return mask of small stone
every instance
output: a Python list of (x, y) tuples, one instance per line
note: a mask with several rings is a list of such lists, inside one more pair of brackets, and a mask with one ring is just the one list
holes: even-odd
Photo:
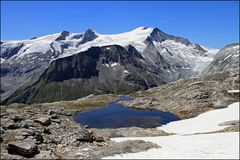
[(18, 123), (14, 123), (10, 122), (3, 125), (5, 126), (2, 127), (9, 129), (16, 129), (20, 128), (20, 124)]
[(84, 125), (83, 128), (87, 129), (90, 128), (88, 125)]
[(53, 155), (52, 157), (52, 152), (50, 151), (39, 151), (41, 152), (34, 157), (36, 159), (54, 159)]
[(52, 124), (51, 123), (51, 118), (50, 120), (49, 116), (45, 115), (38, 115), (34, 121), (41, 124), (45, 126), (48, 125)]
[(37, 145), (31, 142), (30, 142), (14, 141), (9, 143), (8, 142), (8, 146), (7, 148), (10, 154), (16, 154), (21, 155), (27, 157), (35, 157), (33, 156), (39, 152), (38, 149)]
[(60, 117), (56, 114), (54, 114), (49, 117), (52, 119), (56, 119)]
[(22, 121), (24, 119), (22, 117), (16, 116), (12, 118), (11, 118), (15, 123), (18, 122)]
[(5, 131), (1, 126), (0, 128), (0, 134), (6, 133), (5, 132)]
[(104, 138), (99, 136), (95, 137), (93, 137), (93, 141), (94, 140), (97, 142), (105, 142)]
[(30, 126), (26, 123), (21, 123), (21, 127), (24, 128), (28, 129), (29, 127)]
[(92, 136), (88, 131), (84, 130), (79, 133), (76, 134), (78, 134), (76, 140), (82, 142), (92, 142), (93, 141)]
[(35, 130), (29, 129), (23, 129), (21, 133), (20, 134), (20, 135), (28, 137), (29, 136), (35, 136), (36, 132)]
[(40, 132), (36, 132), (35, 137), (34, 137), (38, 143), (42, 143), (44, 140)]
[(54, 114), (56, 113), (52, 110), (49, 110), (48, 113), (49, 116)]
[(67, 110), (63, 110), (59, 112), (59, 114), (67, 116), (71, 116), (75, 113), (74, 112)]
[(51, 134), (49, 127), (44, 127), (43, 129), (43, 133), (50, 134)]
[(28, 119), (23, 122), (25, 123), (32, 127), (36, 125), (35, 124), (33, 120)]
[(16, 140), (21, 140), (25, 139), (25, 136), (21, 135), (18, 135), (14, 137)]
[(60, 125), (61, 121), (56, 119), (55, 119), (50, 120), (55, 123), (59, 123)]

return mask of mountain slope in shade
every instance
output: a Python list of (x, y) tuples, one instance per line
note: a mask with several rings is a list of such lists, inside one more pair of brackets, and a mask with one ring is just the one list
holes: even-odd
[[(136, 51), (134, 47), (129, 46), (127, 50), (120, 46), (116, 45), (110, 45), (112, 46), (98, 47), (92, 47), (86, 51), (67, 57), (58, 59), (52, 62), (50, 66), (45, 71), (37, 82), (27, 87), (23, 87), (19, 89), (3, 103), (9, 103), (18, 102), (23, 103), (46, 102), (60, 101), (61, 99), (66, 100), (70, 100), (79, 98), (93, 93), (96, 94), (112, 93), (119, 94), (126, 94), (138, 90), (146, 89), (152, 87), (165, 83), (164, 78), (161, 74), (157, 74), (156, 70), (147, 64), (143, 57)], [(163, 70), (162, 75), (166, 74)]]
[(240, 45), (238, 43), (234, 43), (226, 46), (217, 53), (214, 57), (214, 61), (208, 66), (204, 72), (205, 73), (210, 74), (219, 73), (217, 72), (222, 72), (230, 70), (239, 70), (239, 47)]
[(30, 40), (14, 41), (2, 41), (1, 48), (1, 98), (6, 98), (23, 85), (28, 85), (36, 81), (53, 60), (60, 58), (66, 57), (85, 51), (93, 46), (120, 45), (126, 49), (130, 46), (134, 47), (139, 54), (143, 57), (144, 62), (156, 70), (165, 70), (169, 75), (165, 77), (166, 83), (177, 79), (184, 78), (201, 73), (203, 69), (212, 61), (212, 58), (208, 56), (208, 51), (196, 44), (193, 44), (184, 38), (170, 35), (163, 32), (157, 28), (152, 28), (140, 27), (132, 31), (120, 34), (108, 35), (99, 34), (90, 29), (83, 33), (72, 33), (65, 31), (58, 33), (40, 37), (35, 37)]

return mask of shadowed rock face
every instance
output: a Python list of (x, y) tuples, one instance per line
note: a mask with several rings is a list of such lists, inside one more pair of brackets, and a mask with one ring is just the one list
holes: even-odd
[(49, 83), (54, 81), (61, 82), (65, 80), (71, 79), (74, 78), (84, 78), (89, 79), (89, 78), (98, 76), (98, 72), (100, 72), (96, 69), (97, 65), (97, 62), (101, 53), (101, 49), (99, 48), (91, 48), (88, 52), (84, 52), (84, 53), (73, 56), (60, 59), (58, 59), (51, 64), (50, 66), (43, 75), (42, 78), (43, 79)]
[(113, 46), (97, 47), (93, 47), (86, 51), (72, 56), (58, 59), (52, 62), (51, 64), (40, 77), (38, 81), (32, 85), (18, 90), (3, 103), (21, 102), (22, 103), (45, 102), (49, 102), (61, 100), (70, 100), (75, 99), (92, 94), (114, 93), (115, 94), (126, 94), (138, 90), (146, 89), (152, 87), (165, 83), (164, 78), (151, 66), (144, 60), (134, 47), (129, 46), (128, 51), (122, 47), (117, 45), (111, 45)]
[(18, 52), (21, 48), (23, 46), (23, 42), (22, 44), (21, 42), (16, 44), (12, 47), (11, 47), (6, 44), (7, 45), (1, 44), (1, 52), (0, 56), (1, 58), (5, 58), (7, 59), (13, 56), (18, 53)]
[(89, 29), (83, 34), (83, 38), (82, 41), (78, 44), (83, 44), (89, 41), (91, 41), (95, 39), (96, 37), (97, 39), (97, 36), (95, 32), (93, 30)]

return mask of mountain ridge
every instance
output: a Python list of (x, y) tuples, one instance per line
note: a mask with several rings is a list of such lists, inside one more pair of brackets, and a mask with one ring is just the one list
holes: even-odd
[(57, 59), (70, 56), (85, 51), (90, 48), (96, 46), (119, 45), (128, 50), (129, 46), (133, 47), (137, 56), (141, 55), (145, 60), (146, 65), (153, 69), (158, 70), (165, 69), (170, 74), (166, 76), (166, 83), (182, 78), (186, 78), (190, 76), (199, 74), (203, 69), (206, 66), (212, 61), (212, 58), (207, 55), (208, 52), (199, 45), (193, 44), (185, 38), (170, 35), (157, 28), (140, 27), (129, 32), (112, 35), (106, 35), (100, 34), (93, 30), (89, 29), (83, 33), (71, 33), (67, 31), (63, 31), (59, 33), (38, 37), (30, 40), (2, 42), (1, 47), (1, 79), (2, 87), (1, 98), (5, 98), (12, 94), (20, 87), (37, 80), (40, 75), (47, 69), (51, 62)]

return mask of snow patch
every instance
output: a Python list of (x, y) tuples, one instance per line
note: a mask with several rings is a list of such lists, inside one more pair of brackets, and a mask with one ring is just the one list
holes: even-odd
[(112, 67), (119, 65), (119, 63), (112, 63), (111, 66)]
[(167, 124), (157, 128), (166, 132), (179, 134), (182, 135), (188, 134), (203, 133), (217, 131), (225, 128), (227, 127), (218, 125), (227, 121), (231, 121), (238, 120), (239, 118), (239, 102), (237, 102), (230, 105), (226, 108), (209, 111), (199, 115), (197, 117), (189, 119), (178, 121), (172, 122)]
[(225, 57), (223, 61), (224, 61), (233, 55), (230, 54), (226, 57)]
[(199, 135), (183, 136), (176, 135), (172, 136), (150, 137), (140, 137), (130, 138), (132, 137), (124, 138), (112, 138), (112, 140), (116, 142), (120, 142), (128, 140), (142, 140), (158, 144), (162, 148), (156, 149), (151, 149), (146, 151), (135, 153), (130, 153), (111, 156), (102, 158), (105, 159), (204, 159), (239, 159), (239, 132), (230, 132), (228, 133), (202, 134)]
[(228, 90), (229, 93), (239, 93), (240, 91), (240, 90)]
[(128, 74), (129, 72), (130, 71), (124, 70), (123, 73)]

